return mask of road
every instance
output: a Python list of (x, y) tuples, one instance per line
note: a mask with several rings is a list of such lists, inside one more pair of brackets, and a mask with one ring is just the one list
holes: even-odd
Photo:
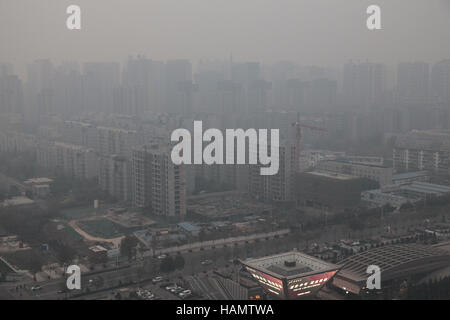
[[(408, 229), (423, 225), (420, 220), (411, 221), (404, 218), (396, 223), (392, 223), (387, 220), (380, 220), (378, 224), (373, 227), (357, 232), (353, 232), (347, 227), (343, 225), (330, 226), (321, 230), (317, 230), (313, 240), (308, 241), (294, 234), (290, 234), (285, 237), (255, 242), (243, 243), (226, 247), (182, 253), (186, 263), (184, 269), (164, 276), (169, 281), (180, 283), (184, 282), (196, 292), (200, 293), (203, 299), (216, 299), (222, 296), (220, 286), (214, 283), (211, 272), (215, 268), (220, 269), (231, 265), (233, 259), (244, 259), (248, 257), (255, 257), (269, 255), (288, 251), (294, 248), (302, 250), (313, 241), (317, 243), (332, 242), (342, 239), (355, 238), (361, 239), (379, 235), (386, 234), (386, 226), (390, 225), (400, 233), (404, 232)], [(141, 261), (134, 261), (130, 267), (116, 270), (103, 270), (82, 274), (82, 287), (85, 291), (88, 286), (91, 293), (77, 296), (80, 292), (72, 292), (66, 295), (57, 292), (66, 286), (64, 279), (46, 281), (37, 283), (30, 280), (23, 283), (27, 288), (16, 290), (17, 284), (8, 284), (0, 286), (0, 297), (7, 299), (98, 299), (111, 298), (111, 292), (115, 292), (120, 288), (136, 288), (143, 279), (150, 279), (161, 274), (159, 270), (159, 260), (152, 257), (146, 257)], [(150, 290), (163, 299), (177, 299), (178, 297), (157, 286), (146, 283)], [(100, 276), (103, 280), (103, 284), (100, 288), (89, 287), (89, 280), (94, 280)], [(213, 265), (205, 266), (200, 262), (208, 259), (213, 261)], [(43, 286), (41, 291), (31, 291), (30, 288), (35, 285)]]

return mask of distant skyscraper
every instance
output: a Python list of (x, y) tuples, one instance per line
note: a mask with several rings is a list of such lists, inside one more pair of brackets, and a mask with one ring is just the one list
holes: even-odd
[(272, 84), (265, 80), (255, 80), (250, 83), (247, 92), (247, 110), (251, 112), (254, 111), (266, 111), (269, 107), (269, 92), (272, 88)]
[(2, 63), (0, 63), (0, 77), (6, 76), (8, 75), (12, 75), (13, 73), (13, 68), (12, 64)]
[(337, 81), (331, 80), (324, 78), (319, 78), (311, 82), (309, 90), (309, 105), (312, 110), (333, 110), (336, 104), (337, 94)]
[(441, 103), (445, 105), (450, 106), (450, 59), (444, 60), (435, 64), (432, 69), (431, 80), (432, 92), (438, 103)]
[(123, 102), (122, 110), (123, 110), (125, 114), (136, 115), (142, 115), (146, 112), (150, 111), (150, 81), (152, 69), (152, 61), (139, 55), (137, 58), (129, 58), (122, 74), (122, 84), (124, 92), (126, 96)]
[(397, 71), (397, 97), (399, 105), (422, 105), (428, 103), (429, 93), (429, 65), (424, 62), (411, 62), (406, 63), (399, 63)]
[(198, 86), (198, 107), (200, 111), (207, 112), (219, 112), (220, 110), (219, 106), (220, 106), (218, 99), (220, 85), (224, 80), (224, 74), (216, 71), (205, 71), (195, 74), (195, 82)]
[(218, 102), (218, 111), (223, 114), (237, 112), (241, 112), (243, 105), (243, 86), (237, 83), (230, 80), (226, 80), (218, 82), (218, 92), (217, 96)]
[(24, 102), (23, 88), (22, 81), (15, 75), (9, 75), (5, 74), (2, 77), (0, 73), (0, 112), (8, 112), (21, 113), (23, 112)]
[(367, 110), (377, 105), (381, 101), (386, 90), (386, 69), (384, 65), (366, 62), (357, 64), (351, 62), (344, 65), (343, 82), (343, 91), (344, 101), (347, 106), (358, 108), (360, 110)]
[(76, 63), (68, 63), (60, 66), (55, 70), (54, 89), (54, 111), (59, 114), (65, 117), (80, 116), (85, 110), (84, 99), (83, 78)]
[(136, 131), (130, 130), (126, 130), (118, 128), (104, 127), (97, 127), (98, 147), (100, 154), (105, 155), (118, 155), (126, 157), (131, 159), (132, 153), (132, 149), (137, 143), (137, 135)]
[(112, 113), (113, 105), (114, 88), (118, 87), (120, 82), (119, 72), (120, 68), (119, 63), (97, 62), (84, 63), (83, 83), (85, 103), (86, 112), (101, 112)]
[(171, 113), (188, 113), (192, 111), (192, 96), (194, 89), (194, 85), (192, 81), (192, 68), (191, 63), (187, 60), (171, 60), (166, 63), (166, 106), (165, 111)]

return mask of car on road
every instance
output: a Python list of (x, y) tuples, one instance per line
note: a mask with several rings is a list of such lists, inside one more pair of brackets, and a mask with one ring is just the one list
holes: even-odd
[(165, 289), (169, 291), (175, 288), (174, 286), (169, 286), (165, 287)]
[(161, 254), (163, 255), (159, 255), (157, 258), (161, 260), (166, 258), (168, 256), (165, 254)]
[(139, 288), (136, 292), (137, 296), (141, 299), (149, 300), (153, 300), (157, 298), (153, 293), (146, 289), (141, 289)]
[[(188, 298), (193, 294), (190, 292), (183, 292), (185, 291), (181, 292), (178, 295), (179, 297), (183, 299)], [(187, 291), (189, 290), (184, 290)]]
[(181, 292), (186, 289), (181, 287), (176, 284), (175, 284), (165, 287), (166, 290), (174, 294), (177, 294)]
[(159, 276), (158, 276), (154, 278), (153, 277), (152, 281), (154, 284), (160, 282), (164, 280), (163, 277)]
[(40, 286), (35, 286), (31, 287), (31, 290), (34, 291), (38, 291), (42, 290), (42, 287)]
[(177, 294), (184, 290), (182, 287), (177, 287), (170, 290), (173, 294), (174, 293)]
[(178, 295), (181, 295), (179, 296), (184, 295), (191, 295), (192, 293), (192, 291), (188, 289), (189, 290), (184, 290), (179, 293)]
[(201, 262), (201, 265), (205, 265), (203, 266), (209, 265), (213, 263), (211, 260), (205, 260)]

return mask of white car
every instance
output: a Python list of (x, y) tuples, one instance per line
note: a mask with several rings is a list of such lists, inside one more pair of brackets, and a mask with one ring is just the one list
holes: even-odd
[(182, 287), (174, 287), (176, 288), (172, 288), (170, 291), (173, 293), (177, 294), (184, 290)]
[(191, 296), (191, 294), (192, 294), (190, 290), (184, 290), (184, 291), (179, 293), (178, 296), (181, 298), (186, 298)]
[(161, 254), (163, 255), (159, 255), (157, 258), (161, 260), (166, 258), (168, 256), (165, 254)]
[(158, 276), (152, 279), (153, 284), (154, 283), (157, 283), (163, 281), (163, 277), (159, 276)]

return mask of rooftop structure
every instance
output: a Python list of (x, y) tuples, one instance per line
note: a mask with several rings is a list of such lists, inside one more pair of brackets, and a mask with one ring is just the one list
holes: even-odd
[(314, 295), (320, 288), (336, 274), (339, 268), (335, 265), (297, 251), (286, 252), (286, 253), (242, 261), (246, 268), (253, 277), (262, 287), (267, 292), (281, 299), (298, 299), (302, 297)]
[(250, 198), (245, 194), (232, 191), (233, 192), (210, 193), (202, 195), (189, 197), (188, 202), (188, 210), (207, 218), (212, 221), (216, 220), (227, 221), (238, 219), (242, 217), (258, 214), (262, 214), (266, 212), (269, 212), (273, 209), (271, 205), (259, 202)]
[(99, 252), (105, 252), (108, 250), (102, 246), (98, 245), (94, 245), (96, 246), (89, 247), (89, 251), (90, 249), (91, 251), (96, 253)]
[(389, 204), (395, 207), (398, 207), (405, 203), (409, 202), (413, 203), (424, 199), (428, 196), (441, 196), (450, 193), (450, 187), (448, 186), (434, 184), (423, 182), (414, 182), (398, 185), (393, 185), (387, 186), (381, 189), (371, 190), (362, 192), (361, 196), (362, 200), (383, 206), (384, 205)]
[(383, 283), (400, 278), (405, 279), (411, 276), (428, 272), (446, 267), (450, 264), (450, 252), (435, 247), (417, 244), (401, 244), (395, 245), (385, 246), (373, 249), (351, 256), (340, 263), (340, 271), (333, 280), (333, 284), (347, 291), (358, 294), (365, 285), (368, 275), (366, 272), (368, 265), (376, 265), (380, 267), (382, 274), (382, 288)]
[(325, 171), (321, 170), (315, 170), (313, 171), (307, 172), (307, 174), (315, 175), (338, 180), (353, 180), (358, 178), (356, 177), (351, 175), (338, 173), (334, 172)]
[(190, 233), (196, 233), (200, 231), (201, 229), (201, 228), (188, 222), (180, 222), (182, 223), (178, 223), (178, 227), (182, 229), (184, 231)]
[(323, 171), (334, 173), (344, 174), (362, 178), (366, 178), (378, 182), (381, 186), (388, 185), (392, 183), (392, 175), (393, 169), (389, 167), (381, 165), (375, 162), (353, 162), (349, 160), (345, 159), (339, 159), (331, 161), (322, 161), (317, 167)]
[(53, 183), (53, 180), (49, 178), (42, 177), (40, 178), (35, 178), (29, 179), (25, 181), (24, 180), (24, 184), (29, 185), (47, 185)]
[(34, 201), (24, 196), (19, 196), (17, 197), (12, 197), (14, 198), (4, 200), (1, 204), (1, 205), (5, 207), (16, 206), (23, 206), (30, 205), (34, 203)]
[(397, 136), (393, 153), (393, 162), (395, 170), (404, 171), (414, 171), (427, 170), (434, 173), (448, 176), (450, 168), (448, 159), (450, 151), (450, 130), (431, 130), (421, 131), (413, 130), (411, 132)]
[(429, 177), (428, 176), (428, 172), (426, 171), (418, 171), (414, 172), (410, 172), (394, 174), (392, 177), (392, 180), (393, 184), (401, 184), (408, 183), (416, 181), (421, 181), (423, 182), (428, 181)]

